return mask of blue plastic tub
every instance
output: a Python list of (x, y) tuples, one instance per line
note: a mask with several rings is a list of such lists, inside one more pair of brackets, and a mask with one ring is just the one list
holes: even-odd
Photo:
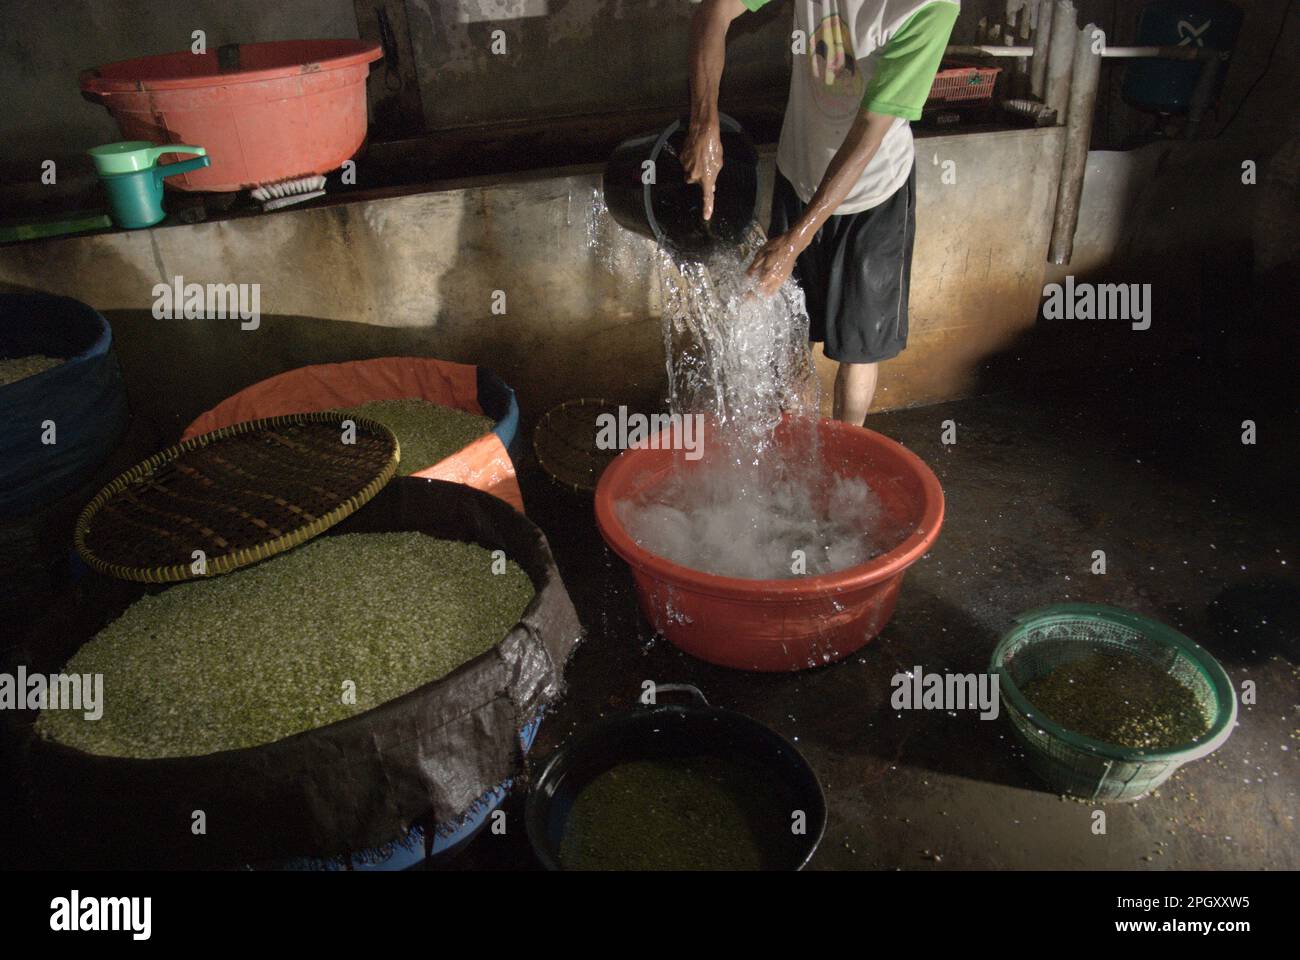
[[(40, 294), (0, 294), (0, 357), (13, 358), (38, 354), (65, 359), (61, 365), (0, 388), (0, 518), (24, 516), (78, 489), (105, 460), (121, 438), (127, 423), (127, 402), (108, 321), (91, 307), (74, 299)], [(47, 424), (53, 424), (55, 443), (43, 442)]]
[[(300, 858), (283, 863), (274, 869), (290, 871), (335, 871), (344, 870), (382, 872), (395, 872), (410, 869), (448, 856), (472, 840), (487, 824), (492, 814), (504, 801), (512, 785), (512, 780), (506, 780), (479, 798), (458, 822), (440, 824), (434, 829), (431, 844), (426, 836), (426, 829), (417, 825), (404, 836), (382, 847), (352, 853), (346, 858)], [(526, 755), (532, 747), (543, 717), (539, 714), (520, 731), (520, 745)]]

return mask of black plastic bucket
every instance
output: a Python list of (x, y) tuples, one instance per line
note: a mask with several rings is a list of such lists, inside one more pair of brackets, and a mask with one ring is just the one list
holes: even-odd
[[(584, 736), (557, 749), (530, 788), (526, 806), (526, 828), (535, 856), (547, 870), (563, 870), (559, 853), (568, 815), (578, 794), (594, 778), (620, 764), (639, 760), (687, 757), (743, 759), (767, 771), (777, 815), (787, 827), (764, 836), (765, 858), (773, 869), (800, 870), (809, 862), (824, 833), (826, 818), (825, 797), (814, 771), (792, 743), (758, 721), (739, 713), (710, 706), (697, 688), (687, 685), (659, 685), (658, 694), (680, 691), (689, 692), (698, 702), (690, 706), (662, 705), (630, 711), (603, 722)], [(802, 830), (795, 830), (794, 813), (802, 813)]]
[[(716, 182), (714, 212), (710, 222), (703, 219), (702, 191), (698, 184), (687, 184), (679, 153), (686, 136), (686, 125), (680, 118), (662, 132), (630, 139), (620, 144), (606, 164), (603, 177), (604, 200), (613, 218), (623, 227), (650, 238), (676, 252), (693, 255), (703, 253), (719, 241), (733, 243), (740, 241), (755, 216), (758, 194), (758, 157), (754, 144), (736, 121), (724, 115), (720, 116), (723, 164)], [(644, 183), (647, 162), (653, 163), (653, 183)]]

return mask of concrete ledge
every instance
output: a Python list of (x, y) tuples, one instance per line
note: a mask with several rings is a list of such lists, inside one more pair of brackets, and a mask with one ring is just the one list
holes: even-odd
[[(301, 364), (408, 352), (488, 365), (519, 390), (526, 423), (555, 403), (578, 395), (599, 395), (652, 404), (660, 397), (665, 380), (651, 244), (618, 229), (604, 248), (592, 236), (588, 217), (599, 188), (600, 167), (586, 165), (517, 175), (443, 182), (415, 191), (404, 188), (267, 215), (26, 243), (0, 248), (0, 288), (62, 293), (88, 302), (110, 317), (136, 409), (146, 397), (162, 432), (178, 431), (198, 413), (251, 382)], [(883, 369), (880, 400), (889, 407), (951, 399), (973, 390), (980, 360), (1004, 348), (1034, 322), (1062, 145), (1059, 128), (922, 137), (918, 141), (918, 233), (913, 275), (910, 349)], [(240, 330), (238, 320), (158, 320), (153, 317), (154, 287), (178, 276), (191, 283), (259, 284), (262, 321), (257, 330)], [(492, 312), (498, 291), (506, 297), (504, 313)], [(771, 148), (764, 152), (764, 173), (770, 183)]]

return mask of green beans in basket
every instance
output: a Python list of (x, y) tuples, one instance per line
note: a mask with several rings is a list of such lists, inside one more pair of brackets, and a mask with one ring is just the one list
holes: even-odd
[(350, 717), (443, 676), (497, 644), (517, 622), (535, 593), (528, 575), (511, 561), (494, 571), (494, 554), (479, 545), (409, 533), (344, 534), (321, 538), (265, 562), (219, 577), (178, 585), (139, 600), (74, 655), (62, 672), (104, 675), (103, 715), (94, 721), (73, 710), (44, 710), (36, 723), (39, 735), (94, 754), (141, 758), (191, 756), (254, 746)]

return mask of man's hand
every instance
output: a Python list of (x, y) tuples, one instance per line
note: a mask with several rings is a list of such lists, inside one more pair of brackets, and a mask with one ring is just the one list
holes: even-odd
[(847, 196), (876, 152), (885, 134), (896, 119), (892, 115), (879, 114), (862, 109), (859, 113), (841, 146), (832, 159), (824, 176), (814, 195), (799, 217), (784, 234), (772, 238), (759, 250), (747, 273), (757, 279), (760, 293), (770, 297), (792, 273), (797, 257), (811, 242), (821, 228)]
[(712, 218), (716, 180), (723, 165), (723, 153), (718, 120), (714, 118), (708, 121), (692, 122), (682, 147), (681, 160), (686, 176), (686, 182), (700, 185), (703, 196), (703, 219), (707, 221)]
[(770, 239), (760, 248), (746, 274), (757, 280), (759, 292), (766, 296), (772, 296), (792, 274), (797, 258), (803, 248), (798, 239), (792, 231)]
[(687, 183), (700, 184), (703, 196), (703, 218), (707, 221), (712, 218), (716, 180), (723, 164), (723, 157), (718, 118), (718, 93), (725, 60), (725, 42), (730, 23), (748, 9), (741, 0), (703, 0), (692, 18), (690, 57), (690, 79), (691, 101), (690, 122), (681, 153), (681, 159)]

